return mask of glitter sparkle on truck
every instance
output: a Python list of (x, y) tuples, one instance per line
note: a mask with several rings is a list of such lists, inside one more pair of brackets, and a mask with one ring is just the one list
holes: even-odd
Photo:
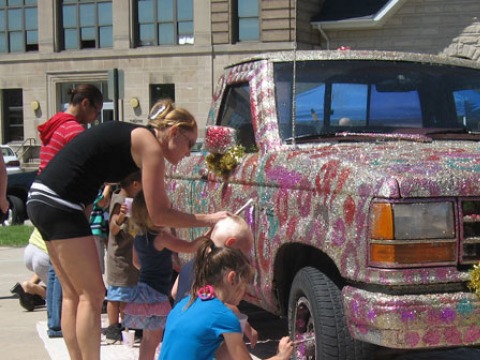
[[(296, 340), (311, 339), (296, 354), (296, 359), (369, 359), (375, 345), (406, 349), (480, 345), (480, 300), (468, 289), (469, 271), (480, 259), (480, 64), (465, 60), (421, 54), (349, 50), (344, 51), (302, 51), (261, 55), (228, 66), (218, 82), (208, 117), (209, 130), (204, 141), (215, 145), (218, 125), (235, 129), (237, 143), (246, 151), (233, 169), (220, 174), (207, 167), (208, 152), (205, 148), (168, 170), (167, 184), (173, 205), (190, 212), (235, 211), (250, 198), (254, 200), (243, 213), (255, 236), (255, 245), (251, 255), (257, 275), (245, 299), (277, 315), (288, 316), (290, 333)], [(181, 229), (180, 235), (191, 238), (200, 235), (205, 229)]]

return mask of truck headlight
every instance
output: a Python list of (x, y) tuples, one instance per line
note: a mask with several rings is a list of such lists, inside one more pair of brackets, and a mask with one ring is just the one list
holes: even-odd
[(375, 266), (402, 267), (408, 265), (436, 265), (455, 262), (456, 257), (456, 246), (455, 229), (454, 206), (453, 202), (426, 202), (404, 203), (377, 202), (372, 204), (370, 228), (370, 263)]

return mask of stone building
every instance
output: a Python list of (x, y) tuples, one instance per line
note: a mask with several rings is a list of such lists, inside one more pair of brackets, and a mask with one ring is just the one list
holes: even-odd
[(202, 136), (215, 83), (224, 66), (243, 57), (269, 51), (292, 51), (296, 49), (335, 49), (340, 48), (413, 51), (463, 57), (477, 60), (480, 56), (480, 0), (188, 0), (2, 0), (0, 6), (0, 142), (12, 145), (25, 163), (34, 158), (39, 145), (37, 127), (56, 112), (62, 110), (68, 101), (66, 89), (82, 82), (96, 83), (107, 96), (101, 121), (118, 120), (145, 123), (149, 108), (157, 98), (171, 96), (178, 105), (188, 108), (197, 118)]

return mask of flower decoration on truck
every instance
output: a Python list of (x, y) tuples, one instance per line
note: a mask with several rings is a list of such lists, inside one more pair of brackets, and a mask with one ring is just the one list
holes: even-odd
[(468, 284), (468, 288), (472, 291), (480, 298), (480, 263), (476, 265), (469, 271), (470, 276), (470, 280)]
[(240, 162), (245, 153), (245, 149), (241, 146), (237, 144), (236, 130), (232, 128), (223, 126), (207, 126), (205, 144), (205, 148), (209, 153), (206, 157), (207, 168), (215, 174), (215, 175), (224, 177), (229, 175), (230, 172), (233, 171)]

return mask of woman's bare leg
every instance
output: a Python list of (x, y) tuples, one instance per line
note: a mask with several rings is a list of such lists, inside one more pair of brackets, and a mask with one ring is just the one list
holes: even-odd
[(93, 236), (79, 238), (48, 241), (47, 247), (53, 266), (62, 286), (63, 295), (62, 310), (62, 333), (72, 360), (96, 360), (100, 358), (100, 318), (105, 289), (99, 265), (96, 247)]
[(139, 360), (150, 360), (154, 359), (155, 353), (157, 347), (160, 343), (163, 337), (163, 329), (159, 329), (157, 330), (143, 330), (142, 340), (140, 345), (139, 354)]

